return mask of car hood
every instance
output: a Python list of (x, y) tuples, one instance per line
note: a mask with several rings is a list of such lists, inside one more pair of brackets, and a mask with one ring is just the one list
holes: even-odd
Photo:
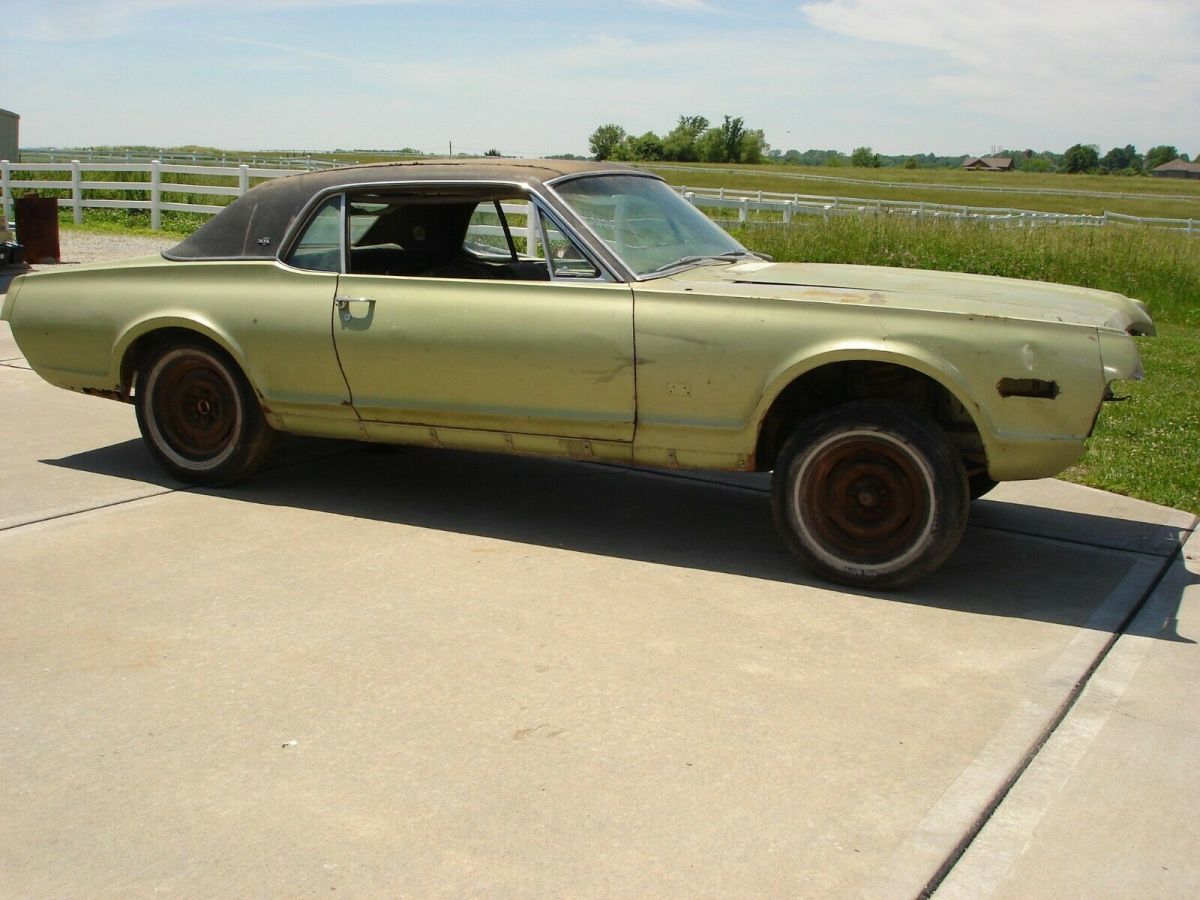
[(1154, 325), (1144, 304), (1120, 294), (1060, 284), (972, 274), (883, 267), (800, 263), (774, 263), (755, 261), (726, 266), (705, 266), (677, 275), (675, 279), (759, 286), (771, 296), (789, 299), (859, 303), (965, 314), (1074, 324), (1117, 330), (1133, 334), (1154, 334)]

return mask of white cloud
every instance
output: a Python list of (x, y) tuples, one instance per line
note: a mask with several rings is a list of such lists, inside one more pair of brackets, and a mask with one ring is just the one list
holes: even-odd
[(1107, 144), (1140, 138), (1143, 142), (1157, 139), (1150, 133), (1170, 122), (1181, 140), (1200, 138), (1195, 132), (1200, 113), (1200, 6), (1190, 0), (1150, 0), (1131, 4), (1125, 0), (1006, 0), (1000, 4), (954, 0), (821, 0), (801, 5), (801, 13), (817, 28), (855, 41), (919, 51), (895, 71), (892, 95), (909, 95), (930, 117), (941, 107), (944, 118), (953, 118), (955, 110), (992, 120), (995, 140), (1011, 139), (1022, 146), (1034, 140), (1021, 134), (1078, 135), (1074, 140)]

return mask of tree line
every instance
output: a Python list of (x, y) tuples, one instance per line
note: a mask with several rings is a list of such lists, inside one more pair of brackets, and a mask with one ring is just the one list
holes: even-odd
[(720, 125), (713, 126), (706, 117), (699, 115), (681, 115), (674, 129), (661, 137), (651, 130), (639, 136), (628, 134), (622, 126), (612, 123), (599, 126), (589, 138), (589, 145), (595, 160), (701, 162), (724, 163), (761, 163), (768, 148), (762, 129), (746, 129), (743, 118), (726, 115)]
[[(620, 124), (610, 123), (598, 126), (588, 139), (593, 159), (638, 162), (776, 163), (785, 165), (874, 168), (893, 167), (916, 169), (961, 167), (969, 155), (945, 156), (932, 154), (880, 155), (867, 146), (856, 147), (849, 155), (836, 150), (810, 149), (806, 151), (771, 149), (761, 129), (747, 129), (743, 118), (724, 115), (722, 123), (714, 125), (703, 115), (680, 115), (673, 129), (661, 136), (650, 130), (638, 136), (627, 132)], [(1157, 166), (1176, 159), (1190, 161), (1187, 154), (1170, 145), (1157, 145), (1142, 155), (1133, 145), (1113, 148), (1101, 157), (1098, 145), (1077, 143), (1060, 154), (1049, 151), (1005, 150), (994, 152), (992, 156), (1012, 158), (1016, 169), (1021, 171), (1134, 175), (1151, 172)]]
[(1101, 158), (1098, 145), (1075, 144), (1063, 156), (1058, 170), (1069, 173), (1092, 173), (1134, 175), (1150, 172), (1158, 166), (1177, 159), (1190, 162), (1188, 154), (1179, 152), (1175, 146), (1161, 145), (1153, 147), (1144, 154), (1139, 154), (1134, 146), (1114, 147)]
[[(1158, 145), (1142, 154), (1132, 145), (1113, 148), (1102, 156), (1097, 145), (1075, 144), (1062, 153), (1031, 150), (1000, 150), (988, 155), (1012, 159), (1017, 170), (1032, 172), (1088, 173), (1130, 175), (1148, 173), (1161, 164), (1178, 159), (1189, 161), (1189, 156), (1171, 145)], [(898, 167), (910, 169), (959, 168), (970, 156), (966, 155), (948, 156), (921, 154), (889, 156), (877, 154), (869, 147), (858, 147), (849, 155), (836, 150), (779, 151), (774, 149), (766, 155), (766, 161), (790, 165), (839, 167), (844, 166), (873, 168)]]

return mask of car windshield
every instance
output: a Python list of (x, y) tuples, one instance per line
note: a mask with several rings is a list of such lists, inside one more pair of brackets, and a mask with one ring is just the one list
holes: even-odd
[(687, 265), (716, 260), (732, 260), (753, 255), (708, 218), (661, 181), (653, 177), (634, 175), (599, 175), (571, 179), (555, 185), (554, 190), (639, 278)]

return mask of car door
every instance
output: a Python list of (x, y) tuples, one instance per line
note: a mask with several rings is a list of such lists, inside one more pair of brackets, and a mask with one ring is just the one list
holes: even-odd
[(555, 225), (541, 231), (541, 246), (560, 246), (560, 263), (547, 258), (540, 266), (531, 253), (518, 254), (515, 247), (506, 265), (464, 250), (465, 233), (479, 217), (473, 211), (499, 201), (453, 198), (438, 203), (405, 194), (350, 201), (348, 271), (338, 278), (333, 327), (336, 350), (357, 412), (364, 421), (629, 442), (633, 438), (635, 411), (632, 291), (629, 286), (608, 281), (596, 265), (576, 261), (583, 256)]

